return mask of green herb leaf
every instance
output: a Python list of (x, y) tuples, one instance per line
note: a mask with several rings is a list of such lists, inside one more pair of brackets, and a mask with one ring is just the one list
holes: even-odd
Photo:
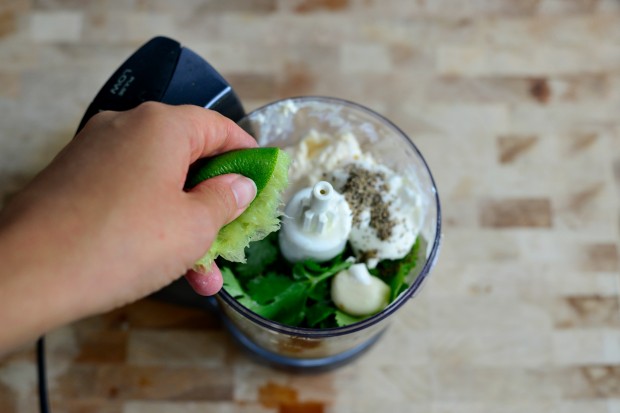
[[(406, 291), (409, 287), (409, 284), (405, 282), (400, 286), (399, 290), (396, 290), (394, 294), (392, 294), (394, 297), (394, 299), (399, 296), (402, 292)], [(390, 302), (393, 301), (392, 297)]]
[(378, 264), (376, 273), (390, 285), (391, 292), (390, 301), (391, 303), (398, 295), (404, 291), (405, 279), (416, 266), (418, 260), (420, 248), (420, 236), (416, 240), (416, 241), (406, 256), (398, 260), (383, 260)]
[(268, 319), (285, 323), (291, 322), (291, 320), (298, 320), (303, 318), (303, 314), (301, 314), (307, 298), (307, 285), (300, 283), (292, 283), (289, 287), (276, 296), (268, 305), (259, 305), (253, 306), (252, 310), (258, 314)]
[(223, 280), (223, 286), (230, 295), (234, 298), (238, 298), (242, 297), (246, 295), (238, 281), (231, 270), (225, 267), (221, 268), (221, 272)]
[(270, 273), (264, 276), (259, 276), (254, 278), (247, 283), (247, 292), (254, 300), (260, 304), (267, 304), (277, 296), (282, 293), (294, 283), (296, 282), (287, 276)]
[[(322, 329), (348, 325), (362, 320), (367, 317), (353, 317), (337, 309), (331, 300), (330, 290), (332, 277), (351, 266), (353, 262), (346, 260), (353, 255), (349, 247), (343, 253), (331, 260), (320, 263), (310, 260), (294, 264), (287, 263), (280, 254), (276, 235), (272, 234), (263, 240), (252, 243), (246, 251), (247, 264), (232, 263), (224, 261), (220, 262), (226, 291), (250, 310), (267, 319), (288, 325)], [(394, 288), (406, 288), (404, 277), (399, 287), (396, 278), (400, 267), (396, 263), (383, 262), (383, 278), (390, 284), (390, 280), (394, 281)], [(385, 278), (386, 271), (389, 275), (389, 280)]]
[(335, 313), (335, 320), (338, 327), (341, 327), (349, 325), (363, 320), (368, 317), (355, 317), (348, 314), (340, 310), (336, 310)]
[(278, 256), (277, 237), (277, 233), (272, 233), (267, 237), (259, 241), (252, 242), (245, 251), (246, 259), (246, 263), (235, 263), (234, 266), (235, 273), (240, 277), (246, 278), (256, 276), (262, 274), (268, 266), (275, 262)]
[[(291, 325), (299, 325), (305, 316), (304, 309), (307, 297), (307, 284), (296, 283), (290, 280), (287, 287), (269, 300), (270, 302), (266, 304), (257, 303), (257, 298), (263, 299), (264, 291), (261, 290), (265, 287), (256, 285), (255, 284), (254, 289), (255, 296), (250, 295), (243, 290), (239, 282), (230, 269), (224, 267), (221, 270), (224, 281), (224, 287), (227, 292), (243, 305), (257, 314), (271, 320), (280, 322)], [(262, 277), (266, 282), (274, 279), (277, 275), (268, 276)]]
[(320, 266), (314, 262), (309, 260), (297, 263), (293, 266), (293, 278), (300, 280), (305, 280), (310, 282), (310, 290), (314, 289), (316, 285), (332, 277), (341, 271), (349, 268), (353, 263), (346, 261), (337, 261), (328, 266)]
[(318, 302), (331, 301), (330, 283), (326, 282), (322, 282), (315, 285), (313, 289), (309, 291), (309, 298)]
[(245, 292), (242, 288), (237, 279), (233, 273), (229, 268), (224, 267), (220, 269), (223, 279), (223, 287), (226, 291), (229, 294), (243, 305), (250, 308), (256, 304), (253, 301)]
[(315, 327), (318, 324), (325, 320), (332, 315), (337, 311), (334, 305), (326, 304), (328, 303), (321, 302), (307, 308), (306, 313), (307, 325), (311, 328)]

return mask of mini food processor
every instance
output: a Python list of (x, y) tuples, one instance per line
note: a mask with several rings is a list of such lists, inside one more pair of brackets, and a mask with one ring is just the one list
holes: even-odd
[(179, 42), (165, 37), (155, 37), (145, 44), (127, 59), (114, 73), (104, 85), (86, 111), (77, 130), (80, 131), (88, 120), (97, 113), (104, 110), (124, 111), (133, 108), (146, 101), (156, 101), (173, 105), (188, 104), (200, 106), (217, 111), (236, 122), (245, 114), (241, 103), (229, 84), (205, 60), (189, 49), (181, 46)]
[[(358, 104), (329, 97), (297, 97), (274, 102), (245, 115), (241, 104), (229, 84), (203, 59), (174, 40), (157, 36), (132, 55), (109, 79), (89, 107), (80, 124), (79, 131), (93, 115), (102, 110), (127, 110), (149, 100), (173, 104), (192, 104), (215, 110), (232, 119), (257, 139), (260, 146), (277, 146), (285, 149), (294, 146), (309, 134), (316, 133), (338, 136), (345, 134), (354, 136), (361, 149), (382, 164), (406, 177), (413, 183), (422, 203), (414, 208), (422, 223), (419, 234), (421, 243), (417, 265), (406, 277), (408, 287), (381, 311), (361, 321), (341, 327), (322, 329), (293, 327), (266, 319), (245, 307), (223, 289), (215, 298), (205, 299), (194, 294), (182, 280), (159, 292), (156, 296), (186, 304), (200, 302), (218, 311), (231, 334), (247, 349), (262, 361), (282, 367), (307, 370), (332, 368), (355, 358), (377, 341), (390, 322), (390, 317), (420, 290), (436, 260), (441, 239), (441, 216), (439, 199), (431, 172), (418, 149), (400, 129), (384, 117)], [(340, 203), (329, 182), (315, 182), (304, 196), (311, 201), (306, 205), (294, 196), (301, 188), (295, 188), (300, 182), (291, 182), (291, 190), (285, 194), (286, 212), (290, 215), (301, 208), (312, 215), (301, 224), (314, 228), (309, 239), (301, 239), (301, 232), (293, 230), (279, 234), (282, 252), (295, 259), (303, 259), (305, 254), (333, 254), (344, 246), (346, 239), (337, 233), (349, 231), (351, 223), (343, 220), (335, 233), (321, 240), (324, 230), (321, 223), (327, 222), (329, 213), (346, 216), (348, 210)]]

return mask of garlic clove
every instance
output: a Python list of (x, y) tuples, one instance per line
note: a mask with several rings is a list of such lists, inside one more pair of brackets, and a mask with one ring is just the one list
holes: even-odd
[(332, 282), (331, 293), (332, 300), (339, 309), (353, 316), (361, 316), (373, 314), (381, 310), (387, 306), (389, 302), (390, 289), (388, 285), (380, 279), (370, 274), (365, 264), (354, 264), (349, 269), (342, 271), (335, 276)]

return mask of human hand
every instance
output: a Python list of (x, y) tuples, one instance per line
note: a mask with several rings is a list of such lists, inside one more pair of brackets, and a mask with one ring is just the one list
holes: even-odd
[[(59, 312), (50, 324), (64, 323), (79, 317), (105, 311), (135, 300), (159, 289), (185, 273), (209, 247), (221, 227), (236, 218), (254, 198), (257, 189), (250, 179), (231, 174), (209, 179), (189, 191), (183, 189), (189, 165), (198, 159), (235, 149), (257, 146), (254, 139), (229, 120), (212, 111), (192, 106), (171, 106), (149, 102), (127, 112), (103, 112), (97, 115), (25, 189), (14, 197), (0, 215), (0, 255), (5, 269), (23, 268), (21, 278), (0, 273), (0, 303), (11, 302), (8, 293), (21, 290), (23, 303), (10, 311), (18, 320), (21, 312), (38, 314)], [(200, 294), (214, 294), (221, 286), (221, 275), (215, 265), (210, 275), (188, 273), (188, 281)]]

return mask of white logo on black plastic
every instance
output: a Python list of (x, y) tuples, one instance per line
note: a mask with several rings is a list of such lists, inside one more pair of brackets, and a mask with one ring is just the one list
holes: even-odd
[(135, 80), (135, 76), (132, 75), (132, 69), (125, 69), (122, 73), (117, 79), (110, 91), (111, 94), (119, 96), (123, 96), (132, 82)]

